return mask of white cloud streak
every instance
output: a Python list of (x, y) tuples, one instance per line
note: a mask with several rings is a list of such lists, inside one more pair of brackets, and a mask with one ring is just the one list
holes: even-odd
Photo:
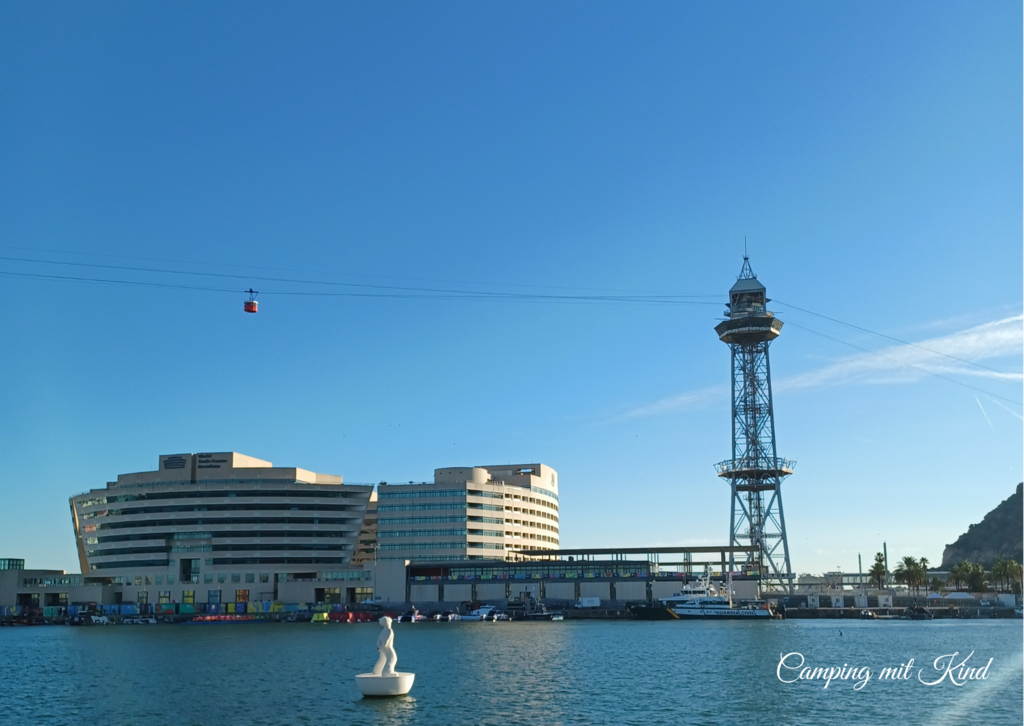
[[(774, 381), (775, 392), (797, 390), (854, 383), (865, 384), (888, 384), (913, 383), (934, 374), (947, 377), (960, 376), (1001, 381), (1023, 381), (1024, 374), (1015, 372), (999, 372), (958, 363), (944, 356), (950, 356), (975, 363), (1012, 355), (1019, 357), (1024, 353), (1024, 315), (1017, 315), (989, 322), (947, 335), (924, 340), (914, 344), (893, 345), (874, 352), (843, 357), (821, 368)], [(669, 397), (631, 410), (616, 419), (621, 420), (654, 416), (700, 406), (729, 395), (725, 386), (700, 389)], [(1010, 413), (1020, 418), (1019, 414), (1007, 408)]]
[(925, 340), (913, 345), (896, 345), (881, 349), (875, 353), (864, 353), (846, 357), (822, 368), (781, 380), (776, 385), (776, 390), (794, 390), (855, 382), (868, 383), (905, 383), (920, 380), (929, 374), (969, 376), (1004, 381), (1008, 380), (1019, 381), (1024, 379), (1021, 373), (1005, 373), (970, 367), (937, 355), (931, 351), (977, 363), (983, 361), (1010, 355), (1020, 356), (1024, 350), (1024, 316), (1019, 315), (983, 324), (948, 335)]
[(984, 409), (979, 399), (975, 395), (975, 399), (979, 406), (991, 430), (994, 432), (994, 427), (990, 419)]
[(696, 407), (717, 399), (728, 399), (728, 389), (723, 386), (718, 386), (701, 389), (659, 400), (653, 403), (636, 408), (622, 415), (618, 420), (648, 417), (688, 408)]

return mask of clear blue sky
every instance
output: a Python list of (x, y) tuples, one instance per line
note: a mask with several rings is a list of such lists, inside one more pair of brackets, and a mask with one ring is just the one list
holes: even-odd
[[(67, 498), (127, 472), (156, 468), (158, 454), (230, 449), (363, 482), (425, 480), (440, 466), (542, 461), (560, 471), (563, 547), (725, 543), (729, 492), (711, 466), (729, 455), (728, 350), (712, 332), (721, 306), (280, 295), (286, 291), (377, 292), (385, 290), (259, 281), (258, 276), (389, 286), (562, 295), (644, 291), (722, 302), (740, 267), (745, 235), (754, 267), (787, 327), (772, 349), (780, 453), (799, 462), (783, 491), (795, 570), (855, 569), (857, 553), (925, 556), (937, 564), (943, 547), (1008, 495), (1022, 478), (1021, 9), (1020, 3), (241, 3), (6, 3), (0, 6), (0, 372), (0, 556), (25, 557), (30, 566), (77, 569)], [(233, 290), (220, 292), (74, 282), (25, 274), (143, 281)], [(787, 303), (977, 363), (973, 366), (818, 318)], [(239, 279), (43, 264), (40, 260), (240, 275)], [(257, 316), (243, 314), (241, 288), (262, 289)]]

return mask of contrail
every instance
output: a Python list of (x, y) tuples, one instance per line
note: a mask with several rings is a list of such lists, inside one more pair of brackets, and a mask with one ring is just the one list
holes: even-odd
[(978, 404), (989, 425), (991, 430), (994, 432), (994, 428), (982, 405), (977, 397), (975, 397)]
[(1018, 413), (997, 400), (990, 398), (990, 401), (996, 404), (1012, 415), (1020, 420), (1024, 421), (1024, 416)]

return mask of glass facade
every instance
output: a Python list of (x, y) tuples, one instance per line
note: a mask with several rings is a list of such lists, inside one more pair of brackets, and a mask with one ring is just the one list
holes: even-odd
[(430, 566), (410, 565), (409, 578), (416, 580), (448, 580), (567, 579), (622, 578), (634, 577), (643, 578), (658, 574), (658, 566), (653, 563), (640, 561), (576, 562), (553, 561), (540, 563), (491, 563), (478, 565), (468, 564), (452, 564), (445, 566)]

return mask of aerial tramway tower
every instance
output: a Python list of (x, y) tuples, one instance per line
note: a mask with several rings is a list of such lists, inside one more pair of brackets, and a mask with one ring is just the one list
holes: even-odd
[[(783, 323), (766, 310), (766, 288), (756, 278), (745, 255), (741, 272), (731, 290), (726, 319), (715, 327), (720, 339), (730, 346), (732, 377), (732, 457), (716, 465), (718, 476), (730, 482), (731, 492), (730, 545), (756, 547), (741, 564), (745, 572), (761, 576), (762, 588), (792, 592), (793, 580), (783, 510), (781, 482), (793, 472), (795, 462), (777, 457), (768, 345), (780, 334)], [(730, 555), (730, 569), (735, 569), (735, 562)]]

